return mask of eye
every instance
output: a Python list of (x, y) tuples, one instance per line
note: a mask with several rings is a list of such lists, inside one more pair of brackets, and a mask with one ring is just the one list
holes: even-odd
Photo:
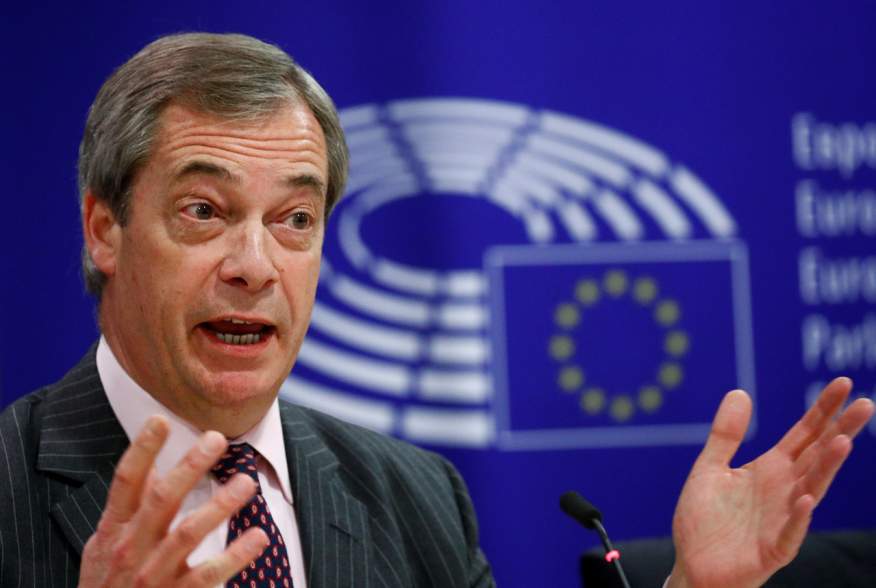
[(286, 218), (285, 223), (292, 228), (298, 230), (307, 230), (313, 223), (312, 217), (309, 213), (302, 211), (294, 212)]
[(186, 206), (183, 210), (186, 214), (199, 220), (204, 220), (202, 221), (210, 220), (215, 217), (215, 210), (213, 206), (205, 202), (199, 202)]

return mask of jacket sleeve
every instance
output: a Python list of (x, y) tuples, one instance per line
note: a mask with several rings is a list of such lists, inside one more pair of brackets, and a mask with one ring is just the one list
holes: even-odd
[(473, 588), (495, 588), (495, 583), (490, 566), (479, 544), (478, 525), (475, 510), (463, 478), (450, 462), (442, 458), (448, 477), (451, 482), (455, 499), (459, 512), (465, 536), (468, 559), (467, 585)]

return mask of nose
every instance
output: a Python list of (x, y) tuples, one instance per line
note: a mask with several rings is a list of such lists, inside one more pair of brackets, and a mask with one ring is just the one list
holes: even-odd
[(225, 282), (240, 287), (251, 292), (257, 292), (277, 281), (278, 277), (278, 271), (270, 254), (268, 241), (269, 237), (268, 230), (261, 222), (254, 221), (240, 225), (240, 233), (229, 241), (229, 251), (220, 265), (219, 276)]

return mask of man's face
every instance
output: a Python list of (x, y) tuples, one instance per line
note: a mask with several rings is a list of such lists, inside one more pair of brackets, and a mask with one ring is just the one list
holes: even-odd
[(128, 224), (108, 232), (119, 244), (103, 270), (110, 275), (101, 305), (102, 328), (121, 363), (139, 384), (176, 413), (202, 428), (233, 429), (237, 422), (244, 430), (222, 432), (240, 435), (265, 413), (291, 368), (307, 329), (317, 285), (323, 236), (327, 162), (325, 140), (319, 124), (306, 106), (291, 104), (266, 121), (231, 122), (172, 104), (164, 110), (150, 160), (135, 178)]

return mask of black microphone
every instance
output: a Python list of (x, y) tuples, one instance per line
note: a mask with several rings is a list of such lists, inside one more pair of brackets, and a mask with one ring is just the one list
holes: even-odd
[(588, 529), (596, 530), (600, 538), (606, 553), (605, 558), (607, 562), (613, 563), (624, 588), (631, 588), (620, 563), (620, 552), (613, 547), (601, 522), (602, 516), (598, 509), (576, 492), (570, 491), (563, 494), (560, 499), (560, 508), (568, 515), (576, 520)]

